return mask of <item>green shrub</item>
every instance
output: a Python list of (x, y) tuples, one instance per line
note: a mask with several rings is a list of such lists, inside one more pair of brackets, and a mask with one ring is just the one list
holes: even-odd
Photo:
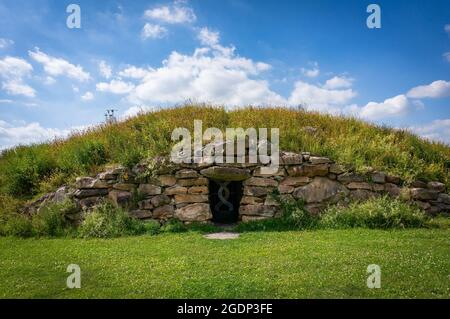
[(203, 233), (211, 233), (218, 232), (222, 230), (221, 228), (213, 224), (209, 223), (193, 222), (187, 226), (188, 230), (191, 231)]
[(71, 224), (66, 217), (67, 215), (76, 211), (76, 206), (71, 200), (67, 200), (61, 203), (53, 203), (48, 205), (41, 208), (39, 212), (35, 214), (32, 218), (32, 223), (34, 234), (38, 236), (46, 236), (53, 237), (62, 236), (68, 233), (72, 227)]
[(392, 228), (414, 228), (426, 226), (429, 219), (418, 207), (409, 204), (398, 199), (393, 199), (386, 196), (373, 199), (360, 203), (351, 203), (348, 207), (330, 206), (322, 215), (319, 225), (323, 228), (351, 228), (355, 227), (387, 229)]
[(92, 237), (99, 238), (105, 238), (125, 236), (138, 235), (145, 233), (147, 229), (143, 222), (130, 218), (126, 212), (119, 208), (115, 207), (109, 203), (105, 203), (94, 208), (92, 212), (88, 214), (79, 229), (79, 236), (86, 238)]
[(145, 229), (145, 233), (151, 235), (155, 235), (159, 234), (161, 230), (161, 226), (159, 222), (155, 220), (148, 220), (150, 221), (145, 221), (143, 224)]
[(180, 220), (176, 219), (171, 219), (165, 223), (161, 228), (162, 233), (163, 232), (176, 233), (185, 232), (188, 230), (187, 226), (183, 224)]
[(21, 215), (15, 215), (9, 217), (6, 222), (0, 229), (1, 235), (8, 236), (22, 237), (24, 238), (31, 237), (33, 234), (32, 224), (29, 218), (25, 216)]

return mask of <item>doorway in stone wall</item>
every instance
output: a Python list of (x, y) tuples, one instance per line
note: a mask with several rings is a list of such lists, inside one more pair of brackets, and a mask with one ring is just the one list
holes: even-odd
[(209, 180), (209, 200), (211, 209), (213, 216), (213, 222), (223, 224), (229, 224), (236, 223), (239, 218), (239, 207), (243, 192), (243, 186), (241, 181), (227, 181)]

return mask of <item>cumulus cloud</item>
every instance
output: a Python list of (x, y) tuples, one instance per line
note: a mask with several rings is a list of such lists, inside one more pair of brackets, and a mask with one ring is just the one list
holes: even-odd
[(0, 149), (4, 149), (21, 144), (22, 145), (33, 143), (44, 142), (56, 138), (60, 138), (68, 136), (71, 130), (63, 130), (50, 128), (46, 128), (42, 127), (39, 123), (35, 122), (31, 123), (21, 123), (17, 125), (14, 125), (1, 120), (0, 121)]
[(359, 114), (364, 118), (372, 120), (389, 117), (403, 115), (408, 113), (413, 105), (410, 102), (406, 96), (402, 94), (385, 100), (379, 103), (375, 102), (370, 102), (364, 106), (359, 110)]
[(139, 114), (144, 113), (151, 111), (152, 111), (156, 108), (148, 106), (132, 106), (125, 111), (121, 117), (121, 118), (125, 119), (128, 118), (133, 117)]
[(0, 49), (4, 49), (8, 47), (13, 45), (14, 43), (14, 41), (9, 39), (4, 38), (0, 38)]
[(302, 74), (308, 77), (313, 78), (317, 77), (320, 73), (319, 65), (318, 62), (311, 62), (309, 63), (311, 67), (309, 69), (305, 68), (301, 68), (301, 72), (304, 73)]
[(30, 75), (34, 68), (28, 62), (23, 59), (14, 57), (8, 56), (0, 60), (0, 78), (2, 78), (2, 89), (6, 91), (9, 95), (22, 95), (28, 97), (35, 97), (36, 93), (34, 89), (30, 86), (24, 82), (24, 78)]
[(426, 85), (418, 86), (410, 90), (407, 94), (408, 97), (413, 98), (438, 98), (445, 97), (450, 95), (450, 81), (439, 80), (431, 83), (432, 84)]
[(94, 99), (94, 96), (92, 92), (88, 91), (83, 95), (82, 94), (81, 99), (84, 101), (89, 101)]
[(170, 24), (191, 23), (196, 20), (196, 16), (194, 12), (191, 8), (184, 6), (181, 2), (177, 2), (172, 5), (168, 5), (156, 7), (155, 8), (146, 10), (144, 14), (145, 17), (151, 19)]
[(157, 39), (164, 38), (168, 33), (168, 32), (167, 28), (154, 24), (146, 23), (143, 28), (141, 32), (141, 35), (142, 39), (149, 39), (147, 38), (153, 39)]
[(234, 48), (226, 47), (215, 44), (213, 48), (199, 48), (191, 55), (185, 55), (173, 51), (160, 68), (150, 70), (138, 85), (133, 89), (128, 98), (132, 102), (138, 104), (169, 103), (177, 103), (192, 99), (204, 102), (210, 102), (230, 106), (236, 106), (252, 104), (283, 104), (287, 103), (281, 96), (270, 90), (268, 82), (257, 78), (261, 73), (269, 68), (268, 64), (255, 62), (250, 59), (240, 57), (234, 54)]
[(115, 94), (126, 94), (132, 91), (134, 87), (133, 83), (129, 83), (119, 80), (112, 80), (111, 82), (107, 83), (105, 82), (97, 83), (96, 88), (97, 91), (103, 92), (107, 92)]
[(52, 76), (65, 76), (82, 82), (90, 79), (90, 74), (84, 71), (82, 67), (79, 65), (76, 66), (63, 59), (50, 56), (41, 51), (37, 47), (32, 51), (28, 51), (30, 57), (37, 62), (43, 65), (44, 71), (48, 74)]
[(322, 86), (326, 89), (331, 89), (331, 90), (335, 89), (348, 88), (352, 87), (352, 85), (353, 79), (348, 78), (343, 76), (334, 76), (334, 77), (326, 81), (324, 86)]
[(202, 45), (213, 46), (218, 44), (219, 42), (219, 32), (210, 30), (206, 27), (202, 27), (204, 28), (201, 28), (199, 34), (198, 33), (198, 38), (200, 41)]
[(450, 145), (450, 119), (438, 119), (430, 123), (420, 126), (413, 126), (409, 128), (412, 132), (417, 134), (423, 137), (431, 140), (440, 141), (446, 143)]
[(151, 72), (154, 70), (152, 69), (147, 69), (141, 68), (134, 66), (128, 66), (117, 74), (121, 77), (136, 79), (141, 79), (143, 78)]
[(343, 106), (344, 106), (357, 95), (355, 91), (350, 88), (348, 89), (329, 89), (324, 86), (310, 84), (302, 81), (295, 82), (294, 90), (293, 90), (289, 99), (289, 103), (293, 105), (304, 105), (306, 109), (326, 112), (337, 113), (341, 111)]
[(100, 74), (107, 79), (109, 79), (112, 75), (112, 71), (111, 66), (110, 66), (103, 60), (99, 62), (99, 66), (98, 64)]

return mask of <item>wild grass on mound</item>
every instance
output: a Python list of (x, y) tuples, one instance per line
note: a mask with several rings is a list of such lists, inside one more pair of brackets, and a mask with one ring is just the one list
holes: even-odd
[(172, 130), (177, 127), (185, 127), (193, 132), (193, 119), (203, 120), (203, 128), (216, 127), (223, 130), (227, 127), (280, 128), (280, 148), (289, 151), (309, 151), (318, 155), (328, 156), (340, 163), (349, 165), (362, 172), (369, 167), (400, 176), (408, 182), (420, 178), (427, 180), (440, 180), (450, 186), (450, 179), (448, 171), (450, 164), (450, 147), (439, 143), (426, 141), (407, 132), (376, 126), (351, 118), (333, 116), (284, 108), (249, 108), (227, 111), (223, 108), (201, 105), (189, 105), (182, 107), (162, 110), (140, 115), (115, 125), (104, 125), (82, 132), (75, 133), (68, 139), (37, 145), (17, 147), (3, 152), (0, 157), (0, 193), (7, 194), (17, 197), (27, 197), (46, 192), (70, 180), (76, 175), (93, 174), (109, 164), (122, 164), (130, 167), (142, 159), (151, 156), (169, 153), (172, 145), (171, 136)]

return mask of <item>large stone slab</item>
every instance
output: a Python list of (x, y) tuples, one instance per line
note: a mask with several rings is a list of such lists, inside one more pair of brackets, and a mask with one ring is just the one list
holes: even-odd
[(108, 189), (80, 189), (76, 191), (74, 195), (77, 198), (82, 198), (100, 196), (104, 196), (108, 194)]
[(294, 177), (301, 176), (313, 177), (318, 176), (325, 176), (327, 175), (329, 171), (328, 164), (320, 164), (316, 165), (308, 164), (304, 164), (306, 165), (298, 166), (293, 166), (287, 167), (288, 176), (289, 175)]
[(299, 176), (297, 177), (287, 177), (283, 179), (280, 183), (280, 185), (283, 185), (296, 187), (303, 186), (311, 182), (311, 178), (306, 176)]
[(307, 203), (314, 203), (327, 201), (331, 201), (333, 202), (349, 194), (349, 190), (344, 186), (338, 182), (330, 180), (326, 178), (322, 177), (316, 177), (311, 183), (305, 186), (297, 188), (293, 193), (293, 195), (295, 198), (304, 200)]
[(96, 188), (94, 189), (108, 188), (110, 185), (107, 181), (98, 179), (97, 178), (87, 177), (78, 177), (77, 179), (76, 177), (75, 187), (79, 189), (89, 189)]
[(242, 215), (262, 216), (269, 217), (273, 217), (277, 211), (279, 209), (275, 206), (257, 205), (244, 205), (239, 207), (239, 214)]
[(201, 222), (210, 220), (213, 217), (210, 208), (209, 204), (205, 203), (194, 203), (196, 204), (191, 204), (178, 209), (175, 212), (175, 217), (182, 221), (190, 222), (194, 222), (196, 221)]
[(138, 189), (139, 193), (146, 195), (157, 195), (161, 194), (162, 190), (160, 186), (158, 186), (150, 184), (140, 184)]
[(278, 182), (272, 179), (266, 178), (257, 177), (253, 177), (246, 180), (245, 179), (244, 185), (252, 186), (271, 187), (276, 187), (278, 186)]
[(112, 190), (114, 191), (109, 192), (108, 196), (109, 198), (115, 206), (124, 208), (130, 205), (132, 194), (129, 192), (122, 191), (116, 190)]
[(180, 178), (177, 182), (178, 185), (185, 187), (197, 186), (201, 186), (208, 185), (208, 179), (204, 177), (198, 177), (200, 178), (181, 179)]
[(232, 181), (242, 181), (250, 177), (250, 172), (248, 169), (244, 169), (233, 167), (228, 167), (214, 166), (206, 169), (202, 169), (200, 173), (208, 178), (215, 180)]
[(176, 185), (175, 186), (169, 187), (164, 190), (164, 194), (168, 195), (185, 194), (187, 193), (188, 189), (189, 188), (185, 187)]
[(175, 212), (174, 206), (172, 205), (164, 205), (153, 210), (153, 212), (152, 217), (156, 219), (168, 219), (173, 217)]
[(197, 194), (184, 194), (182, 195), (175, 195), (175, 202), (176, 204), (189, 203), (193, 203), (206, 202), (208, 201), (208, 197), (207, 195)]

